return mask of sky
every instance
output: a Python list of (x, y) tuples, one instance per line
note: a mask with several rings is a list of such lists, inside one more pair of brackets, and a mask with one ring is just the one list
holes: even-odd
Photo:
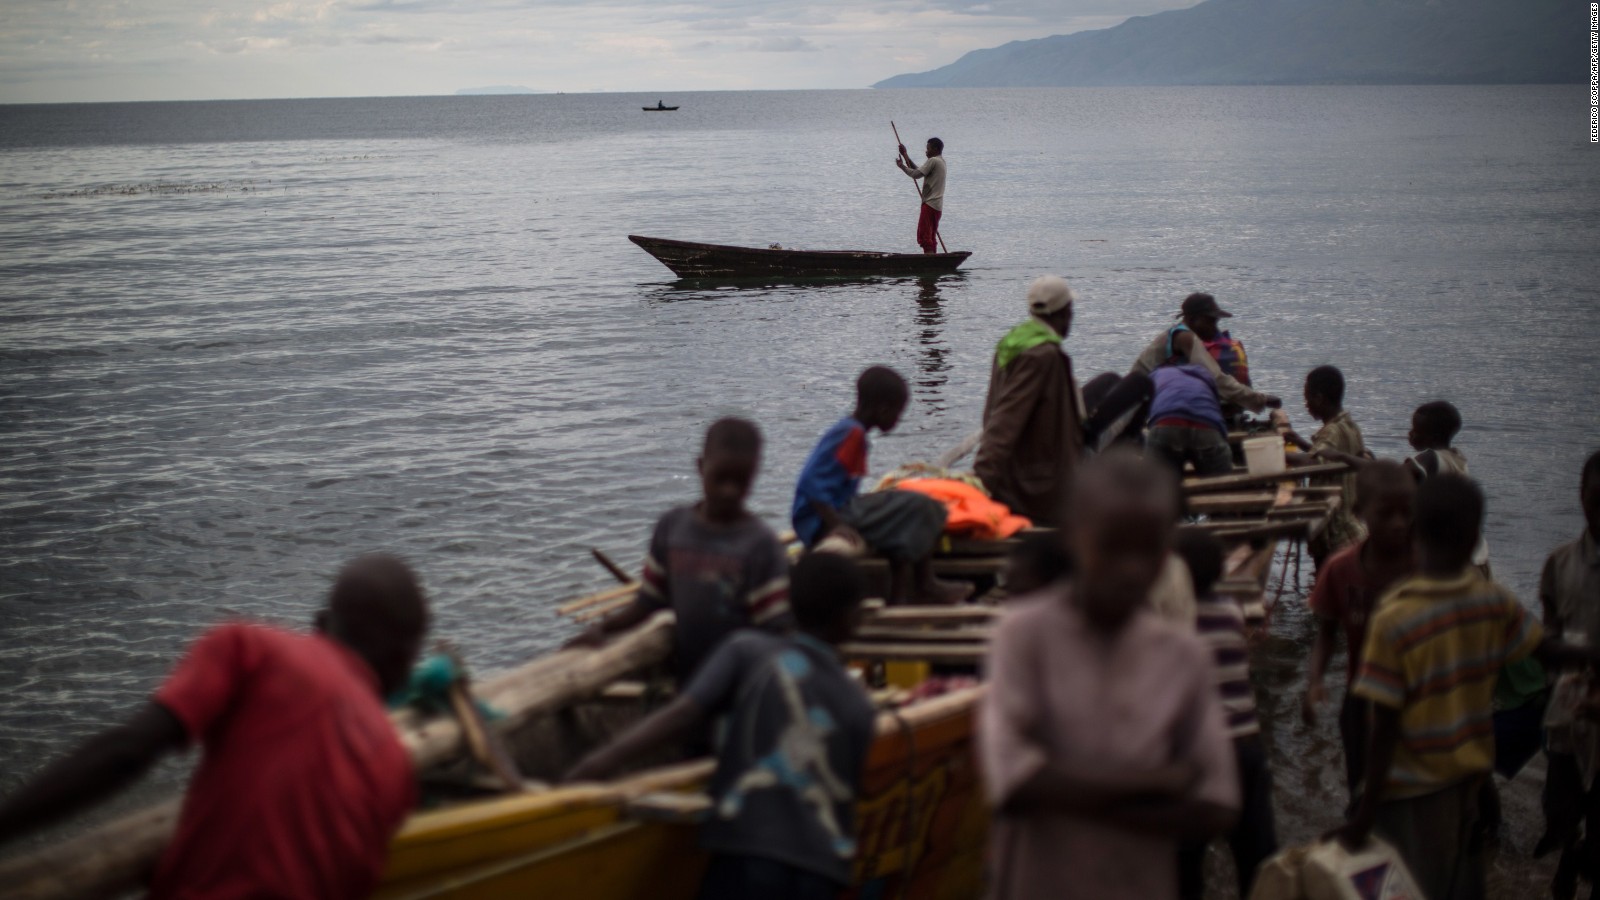
[(976, 48), (1117, 24), (1128, 17), (1194, 5), (1195, 0), (682, 0), (151, 0), (0, 0), (0, 103), (430, 95), (491, 86), (518, 86), (537, 91), (645, 91), (861, 88), (892, 75), (937, 68)]

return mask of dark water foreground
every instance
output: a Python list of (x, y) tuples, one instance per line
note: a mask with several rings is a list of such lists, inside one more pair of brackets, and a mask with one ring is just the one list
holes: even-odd
[[(201, 627), (231, 616), (304, 623), (340, 560), (367, 549), (394, 549), (417, 564), (438, 607), (438, 627), (486, 671), (552, 648), (571, 631), (553, 606), (606, 582), (587, 548), (637, 560), (655, 516), (694, 495), (693, 461), (702, 428), (720, 414), (752, 416), (768, 433), (767, 462), (752, 505), (781, 526), (794, 476), (817, 434), (849, 408), (851, 379), (866, 364), (889, 363), (913, 380), (914, 402), (899, 432), (875, 442), (873, 471), (937, 455), (977, 425), (993, 342), (1020, 317), (1026, 281), (1045, 271), (1064, 273), (1082, 294), (1070, 346), (1081, 373), (1124, 369), (1194, 288), (1216, 292), (1248, 347), (1257, 384), (1294, 402), (1305, 370), (1330, 361), (1347, 371), (1350, 408), (1379, 454), (1399, 454), (1410, 409), (1435, 396), (1455, 400), (1468, 424), (1459, 441), (1490, 495), (1489, 534), (1496, 572), (1527, 599), (1546, 551), (1578, 534), (1577, 465), (1600, 441), (1592, 331), (1600, 305), (1600, 168), (1583, 138), (1581, 89), (1396, 87), (834, 92), (687, 95), (672, 117), (640, 114), (641, 97), (590, 95), (0, 108), (0, 792), (143, 698)], [(941, 279), (721, 288), (681, 284), (623, 237), (633, 233), (759, 246), (912, 250), (916, 199), (892, 163), (891, 117), (906, 134), (944, 138), (951, 169), (944, 238), (975, 254), (961, 274)], [(1333, 723), (1308, 732), (1298, 722), (1299, 677), (1312, 629), (1293, 590), (1257, 656), (1285, 838), (1302, 839), (1327, 827), (1343, 803)], [(1508, 789), (1508, 872), (1537, 836), (1533, 777)], [(182, 768), (173, 765), (123, 803), (172, 789)]]

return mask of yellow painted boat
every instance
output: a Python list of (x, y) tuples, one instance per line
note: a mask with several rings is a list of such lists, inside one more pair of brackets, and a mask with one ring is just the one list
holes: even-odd
[[(604, 898), (692, 898), (707, 864), (684, 808), (692, 809), (714, 766), (708, 759), (679, 762), (668, 754), (609, 783), (549, 786), (586, 752), (664, 702), (665, 697), (627, 676), (663, 662), (670, 644), (671, 613), (662, 613), (602, 649), (557, 651), (479, 685), (476, 695), (507, 715), (495, 727), (525, 784), (518, 792), (487, 784), (456, 718), (397, 713), (394, 718), (433, 805), (413, 815), (395, 839), (379, 898), (499, 898), (518, 894)], [(973, 765), (972, 712), (982, 687), (971, 686), (881, 712), (865, 772), (858, 824), (857, 888), (874, 897), (883, 889), (908, 898), (969, 898), (978, 896), (985, 823)], [(4, 896), (18, 900), (75, 900), (119, 896), (139, 887), (168, 839), (176, 820), (177, 802), (169, 801), (0, 865)], [(926, 634), (960, 628), (970, 657), (976, 653), (972, 613), (896, 609), (881, 618), (902, 633)], [(927, 671), (924, 664), (899, 660), (882, 664), (912, 682)]]
[[(713, 767), (709, 760), (653, 768), (610, 784), (563, 787), (459, 803), (413, 816), (396, 839), (379, 900), (431, 900), (435, 898), (498, 898), (516, 894), (594, 898), (693, 898), (708, 860), (698, 847), (693, 823), (663, 820), (652, 800), (664, 793), (694, 792), (702, 788)], [(913, 898), (971, 898), (979, 895), (986, 819), (981, 806), (972, 751), (972, 710), (982, 688), (968, 688), (880, 715), (877, 738), (869, 754), (858, 817), (857, 889), (867, 895), (898, 895)], [(568, 719), (594, 721), (604, 717), (583, 714)]]

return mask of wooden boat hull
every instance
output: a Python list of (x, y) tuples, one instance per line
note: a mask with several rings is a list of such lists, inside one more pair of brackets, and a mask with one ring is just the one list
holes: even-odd
[[(693, 900), (708, 860), (696, 842), (696, 826), (643, 819), (629, 814), (629, 799), (648, 791), (694, 791), (702, 788), (711, 771), (709, 760), (659, 768), (625, 781), (483, 800), (414, 816), (395, 840), (386, 877), (375, 900), (412, 900), (497, 898), (507, 896), (581, 896), (595, 900), (624, 900), (646, 896), (663, 900)], [(880, 718), (877, 738), (870, 750), (858, 813), (858, 862), (850, 897), (896, 896), (905, 884), (904, 897), (933, 900), (979, 897), (987, 822), (980, 795), (972, 745), (973, 709), (982, 688), (972, 688), (918, 703)]]
[(654, 112), (675, 111), (679, 109), (678, 105), (669, 107), (642, 107), (642, 110), (648, 112)]
[(681, 278), (693, 279), (764, 277), (840, 277), (937, 273), (954, 271), (972, 254), (966, 251), (940, 254), (910, 254), (869, 251), (816, 251), (738, 247), (629, 235), (629, 239), (646, 251)]

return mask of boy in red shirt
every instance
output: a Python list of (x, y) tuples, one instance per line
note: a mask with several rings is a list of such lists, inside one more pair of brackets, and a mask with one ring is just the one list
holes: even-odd
[(1346, 689), (1338, 720), (1344, 753), (1349, 795), (1353, 804), (1362, 778), (1366, 744), (1368, 703), (1348, 693), (1358, 671), (1368, 620), (1379, 597), (1394, 583), (1414, 570), (1411, 529), (1416, 483), (1403, 466), (1390, 460), (1365, 464), (1359, 471), (1356, 512), (1367, 528), (1367, 538), (1331, 556), (1318, 573), (1309, 603), (1320, 625), (1310, 660), (1301, 714), (1309, 725), (1315, 722), (1317, 707), (1327, 698), (1323, 680), (1340, 631), (1344, 632), (1348, 657)]
[(410, 761), (389, 720), (383, 698), (404, 684), (428, 625), (426, 602), (411, 570), (394, 556), (375, 554), (356, 559), (342, 569), (310, 635), (243, 623), (225, 624), (203, 634), (157, 694), (125, 724), (101, 733), (39, 774), (0, 807), (0, 841), (26, 833), (103, 798), (142, 775), (166, 753), (199, 743), (204, 753), (189, 786), (173, 838), (160, 859), (150, 886), (150, 898), (362, 898), (370, 894), (382, 875), (391, 840), (414, 804), (416, 788)]

